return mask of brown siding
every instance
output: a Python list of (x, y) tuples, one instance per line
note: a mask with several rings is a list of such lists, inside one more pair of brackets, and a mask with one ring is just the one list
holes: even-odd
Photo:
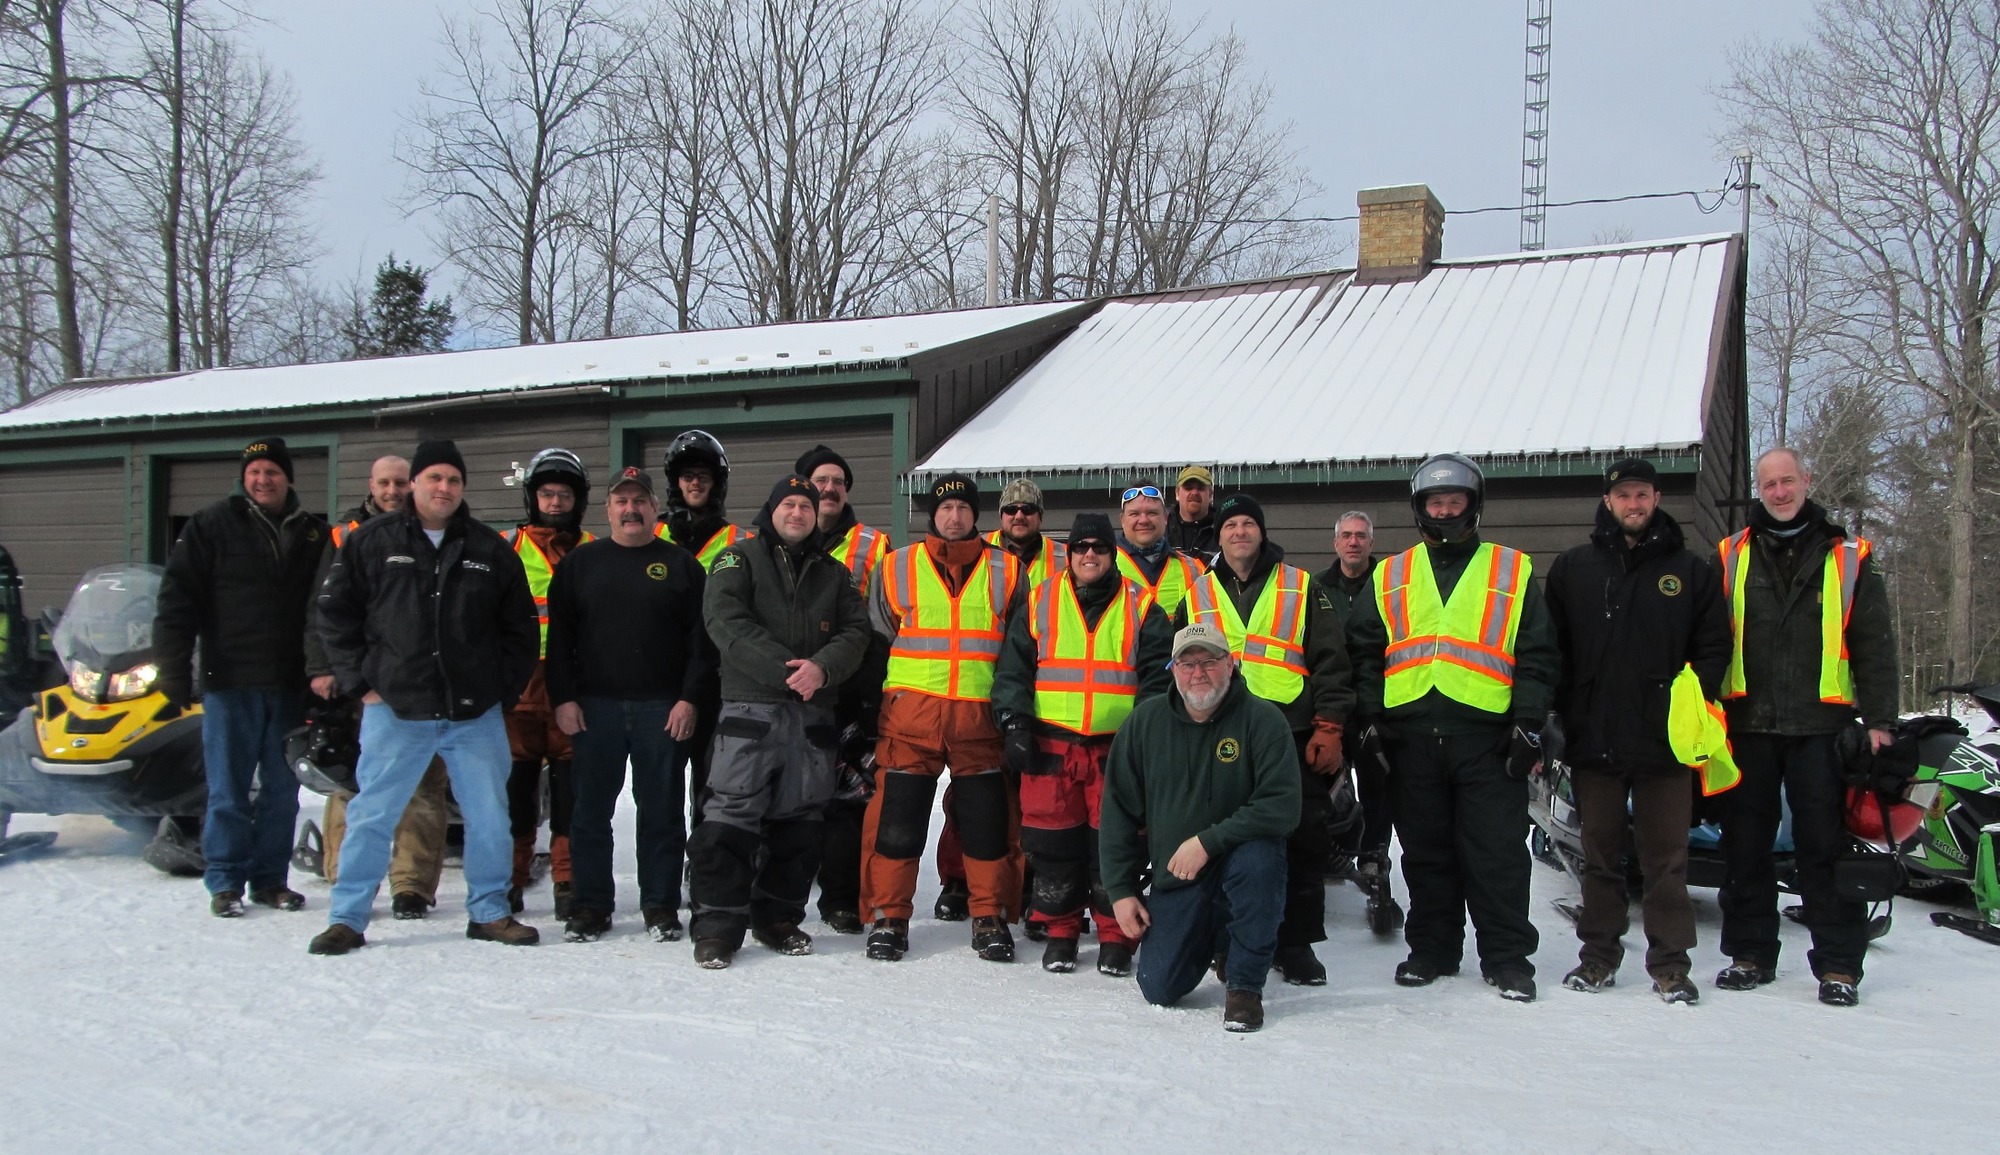
[(62, 607), (85, 569), (127, 559), (123, 464), (116, 462), (0, 468), (0, 545), (7, 547), (23, 577), (23, 608), (32, 617), (46, 606)]
[(467, 466), (466, 499), (474, 517), (500, 528), (518, 524), (525, 514), (521, 489), (505, 483), (517, 461), (524, 469), (534, 454), (547, 447), (561, 447), (578, 454), (593, 479), (592, 511), (586, 515), (586, 524), (594, 528), (601, 519), (601, 485), (610, 470), (608, 416), (601, 404), (565, 412), (558, 409), (488, 413), (469, 410), (432, 415), (416, 420), (343, 430), (340, 443), (340, 495), (342, 512), (358, 504), (366, 492), (368, 475), (374, 461), (385, 454), (410, 458), (420, 441), (431, 436), (454, 440)]
[[(233, 492), (241, 476), (240, 458), (232, 456), (227, 458), (188, 459), (174, 460), (169, 464), (165, 509), (170, 518), (186, 518), (201, 508)], [(327, 458), (322, 451), (301, 451), (294, 454), (294, 488), (306, 510), (324, 515), (327, 469)]]
[[(759, 427), (742, 425), (711, 431), (722, 442), (730, 461), (731, 487), (727, 506), (733, 522), (750, 524), (776, 481), (790, 471), (801, 454), (824, 443), (843, 455), (855, 477), (855, 489), (849, 498), (860, 520), (887, 531), (891, 528), (890, 515), (895, 492), (892, 427), (882, 421), (873, 424)], [(663, 460), (666, 447), (683, 430), (674, 428), (646, 432), (641, 443), (641, 463), (664, 486)]]

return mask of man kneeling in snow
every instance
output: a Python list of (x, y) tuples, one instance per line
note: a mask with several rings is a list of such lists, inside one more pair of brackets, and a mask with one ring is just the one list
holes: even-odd
[[(1287, 874), (1285, 840), (1301, 818), (1301, 779), (1297, 753), (1282, 712), (1240, 685), (1222, 630), (1193, 624), (1177, 632), (1172, 650), (1175, 693), (1141, 702), (1117, 734), (1107, 764), (1101, 822), (1101, 874), (1121, 930), (1140, 942), (1136, 977), (1146, 1000), (1169, 1006), (1195, 988), (1215, 960), (1227, 986), (1224, 1026), (1232, 1032), (1256, 1031), (1264, 1023), (1261, 995), (1271, 965), (1284, 906)], [(1142, 873), (1152, 864), (1153, 881), (1147, 900), (1139, 897)], [(1218, 931), (1226, 931), (1226, 956), (1216, 960)]]

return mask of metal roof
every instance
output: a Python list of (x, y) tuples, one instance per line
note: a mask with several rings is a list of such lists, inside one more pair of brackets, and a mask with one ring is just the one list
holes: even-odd
[(294, 366), (202, 370), (177, 376), (68, 386), (0, 414), (0, 431), (58, 425), (361, 404), (378, 404), (645, 380), (677, 380), (895, 366), (920, 353), (993, 334), (1080, 306), (1074, 301), (923, 314), (669, 333), (655, 335)]
[(1203, 462), (1229, 466), (1310, 466), (1411, 460), (1448, 449), (1488, 459), (1684, 449), (1701, 443), (1712, 353), (1723, 318), (1730, 237), (1725, 235), (1591, 249), (1440, 262), (1417, 281), (1363, 284), (1349, 271), (1118, 299), (1108, 302), (935, 450), (916, 472), (1112, 472)]

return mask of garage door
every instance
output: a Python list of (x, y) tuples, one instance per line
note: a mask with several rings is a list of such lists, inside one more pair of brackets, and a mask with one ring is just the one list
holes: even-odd
[[(824, 443), (843, 455), (855, 476), (855, 487), (850, 499), (860, 520), (887, 531), (893, 526), (890, 518), (895, 492), (892, 431), (887, 424), (872, 425), (772, 428), (741, 427), (711, 431), (722, 441), (729, 458), (731, 475), (730, 515), (733, 521), (747, 525), (755, 516), (774, 483), (791, 470), (799, 457), (815, 446)], [(658, 477), (667, 445), (681, 430), (675, 429), (648, 433), (642, 447), (642, 465)]]
[(84, 570), (127, 559), (125, 474), (122, 461), (71, 465), (0, 469), (0, 544), (9, 550), (23, 577), (23, 606), (30, 616), (38, 615), (44, 606), (62, 607)]
[[(163, 541), (177, 541), (181, 528), (196, 511), (234, 492), (241, 476), (240, 457), (172, 460), (168, 465), (167, 493), (164, 505), (169, 524)], [(327, 460), (323, 452), (301, 453), (294, 455), (294, 487), (307, 511), (325, 516), (326, 510)]]

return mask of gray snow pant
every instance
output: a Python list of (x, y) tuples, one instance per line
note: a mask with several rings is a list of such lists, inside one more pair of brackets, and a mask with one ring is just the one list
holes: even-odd
[(820, 860), (824, 810), (834, 791), (836, 730), (830, 703), (724, 702), (718, 715), (702, 821), (687, 844), (692, 871), (690, 935), (695, 939), (721, 939), (740, 946), (747, 928), (801, 923)]

